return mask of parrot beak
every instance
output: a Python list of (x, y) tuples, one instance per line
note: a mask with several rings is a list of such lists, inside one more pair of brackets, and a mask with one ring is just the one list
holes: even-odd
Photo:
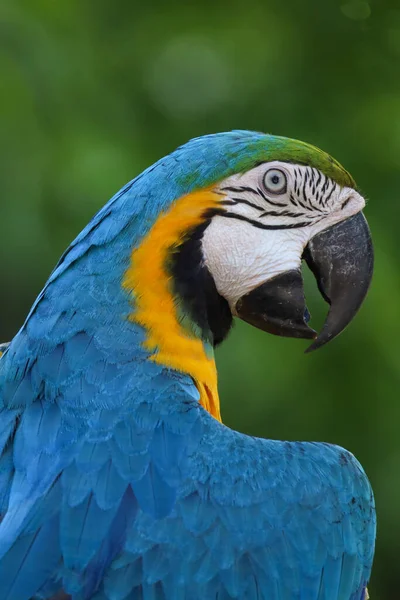
[(354, 317), (358, 311), (368, 291), (372, 278), (374, 258), (372, 242), (368, 224), (362, 212), (360, 212), (346, 220), (338, 223), (323, 231), (311, 239), (305, 250), (303, 257), (316, 278), (319, 290), (324, 298), (330, 305), (329, 313), (321, 331), (307, 350), (309, 352), (319, 348), (341, 333)]
[(362, 212), (333, 225), (313, 237), (305, 248), (303, 257), (316, 278), (319, 289), (323, 297), (330, 305), (328, 316), (319, 335), (308, 326), (310, 315), (305, 303), (303, 280), (300, 270), (291, 270), (277, 275), (239, 299), (236, 305), (237, 316), (263, 330), (276, 335), (314, 340), (306, 352), (312, 351), (323, 346), (343, 331), (358, 311), (367, 293), (371, 281), (373, 269), (373, 248), (368, 225)]

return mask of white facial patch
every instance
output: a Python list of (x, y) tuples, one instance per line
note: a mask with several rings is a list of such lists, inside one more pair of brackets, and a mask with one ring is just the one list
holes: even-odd
[(308, 240), (303, 230), (275, 230), (269, 231), (258, 229), (244, 221), (215, 216), (205, 232), (203, 239), (203, 251), (206, 264), (214, 279), (218, 292), (228, 301), (233, 312), (238, 299), (267, 280), (282, 272), (300, 267), (301, 257), (304, 247)]
[(222, 181), (214, 190), (222, 195), (223, 216), (215, 215), (204, 233), (202, 244), (205, 262), (214, 279), (218, 291), (229, 303), (233, 314), (238, 299), (273, 277), (286, 271), (300, 268), (302, 253), (309, 240), (322, 230), (359, 212), (365, 206), (365, 201), (354, 189), (340, 186), (316, 169), (294, 164), (274, 161), (259, 166), (243, 174), (237, 174)]

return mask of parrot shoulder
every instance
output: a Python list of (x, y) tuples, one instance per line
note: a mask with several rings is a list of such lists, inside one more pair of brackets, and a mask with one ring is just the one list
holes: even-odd
[(336, 446), (315, 443), (283, 442), (253, 438), (231, 430), (202, 411), (203, 433), (195, 452), (189, 456), (189, 476), (178, 489), (176, 505), (168, 516), (153, 522), (142, 512), (138, 513), (134, 528), (130, 531), (121, 557), (113, 563), (105, 581), (104, 591), (118, 589), (120, 585), (137, 586), (137, 592), (150, 581), (160, 581), (167, 597), (179, 597), (178, 590), (192, 590), (193, 597), (258, 597), (259, 590), (268, 590), (269, 598), (293, 597), (301, 592), (305, 598), (329, 597), (362, 600), (371, 569), (375, 530), (374, 504), (370, 485), (359, 464), (350, 453)]

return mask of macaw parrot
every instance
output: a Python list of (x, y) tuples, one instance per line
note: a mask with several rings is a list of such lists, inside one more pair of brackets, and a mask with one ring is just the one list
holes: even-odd
[[(373, 494), (365, 472), (351, 453), (332, 444), (258, 439), (230, 429), (221, 422), (213, 348), (226, 338), (235, 316), (271, 334), (312, 340), (310, 350), (317, 349), (340, 333), (355, 315), (367, 292), (372, 275), (373, 253), (369, 229), (362, 212), (365, 203), (349, 173), (329, 155), (305, 142), (248, 131), (236, 131), (195, 138), (151, 166), (125, 186), (102, 208), (64, 253), (32, 307), (23, 326), (3, 352), (0, 362), (0, 600), (232, 600), (365, 600), (374, 552), (375, 518)], [(330, 304), (329, 314), (319, 335), (309, 326), (300, 267), (303, 258), (314, 273), (323, 298)]]

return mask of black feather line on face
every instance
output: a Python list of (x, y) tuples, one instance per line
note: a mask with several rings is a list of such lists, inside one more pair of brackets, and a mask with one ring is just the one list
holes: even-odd
[(267, 196), (266, 195), (261, 188), (257, 188), (257, 191), (260, 196), (268, 203), (273, 206), (278, 207), (286, 208), (287, 204), (273, 200)]
[(322, 177), (322, 172), (318, 170), (317, 169), (318, 178), (317, 176), (316, 187), (318, 188), (320, 184)]
[(245, 192), (247, 192), (252, 193), (257, 195), (257, 190), (248, 186), (241, 186), (235, 187), (227, 186), (221, 188), (221, 191), (228, 191), (236, 193)]
[(216, 213), (220, 216), (240, 220), (248, 223), (258, 228), (269, 230), (276, 230), (295, 229), (314, 224), (319, 221), (307, 221), (296, 223), (291, 224), (271, 225), (265, 224), (246, 217), (242, 215), (226, 211), (219, 211)]
[[(226, 191), (235, 193), (246, 192), (251, 193), (259, 197), (260, 196), (267, 202), (273, 206), (285, 208), (287, 204), (275, 201), (274, 201), (267, 197), (261, 188), (255, 189), (247, 186), (232, 187), (228, 186), (221, 188), (221, 191)], [(263, 209), (255, 205), (244, 199), (240, 198), (231, 198), (239, 202), (245, 203), (255, 208), (257, 208), (262, 211)]]
[(226, 205), (231, 205), (244, 204), (253, 208), (262, 213), (263, 209), (263, 208), (245, 199), (239, 198), (231, 198), (228, 200), (224, 200), (219, 204)]
[(266, 211), (261, 214), (260, 213), (260, 217), (270, 216), (273, 217), (287, 217), (294, 218), (303, 217), (315, 219), (318, 216), (314, 215), (310, 215), (306, 213), (300, 212), (292, 212), (288, 210), (285, 210), (280, 212), (278, 211)]
[(333, 181), (332, 183), (332, 187), (327, 197), (324, 198), (324, 206), (326, 207), (336, 187), (336, 185)]

